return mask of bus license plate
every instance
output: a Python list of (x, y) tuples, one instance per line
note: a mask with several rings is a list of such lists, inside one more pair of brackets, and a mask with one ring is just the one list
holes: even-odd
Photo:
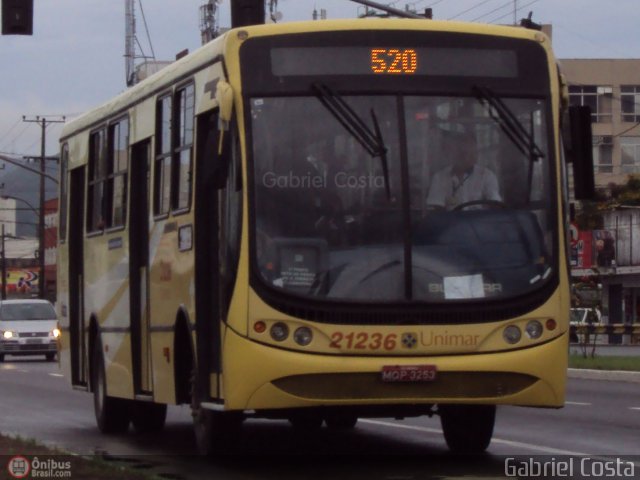
[(397, 366), (383, 366), (381, 374), (383, 382), (427, 382), (435, 380), (437, 370), (435, 365), (405, 365)]

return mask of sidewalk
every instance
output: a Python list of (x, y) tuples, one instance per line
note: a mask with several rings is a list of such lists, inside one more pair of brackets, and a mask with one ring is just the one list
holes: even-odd
[(640, 383), (640, 372), (618, 371), (604, 370), (578, 369), (568, 368), (568, 377), (571, 378), (595, 380), (621, 381), (635, 383)]

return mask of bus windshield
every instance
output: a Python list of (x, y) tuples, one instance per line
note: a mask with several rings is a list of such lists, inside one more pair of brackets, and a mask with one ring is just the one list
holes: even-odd
[[(458, 302), (484, 298), (509, 299), (539, 288), (554, 274), (555, 205), (550, 142), (548, 101), (535, 98), (476, 94), (470, 89), (468, 96), (402, 95), (339, 95), (338, 106), (352, 112), (341, 117), (322, 95), (279, 97), (254, 97), (249, 100), (252, 123), (254, 266), (262, 282), (279, 291), (317, 299), (362, 302)], [(375, 148), (368, 148), (362, 137), (373, 137)]]

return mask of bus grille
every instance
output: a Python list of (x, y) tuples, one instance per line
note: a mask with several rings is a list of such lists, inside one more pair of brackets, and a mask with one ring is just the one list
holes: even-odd
[(361, 400), (384, 399), (424, 399), (489, 398), (502, 397), (517, 393), (534, 384), (539, 379), (529, 375), (505, 372), (438, 372), (437, 380), (430, 382), (408, 383), (404, 382), (392, 383), (382, 382), (380, 373), (355, 373), (311, 374), (285, 377), (272, 381), (275, 386), (289, 394), (302, 398), (320, 400)]

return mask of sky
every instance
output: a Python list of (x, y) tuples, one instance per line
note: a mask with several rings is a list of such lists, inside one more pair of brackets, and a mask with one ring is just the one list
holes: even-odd
[[(48, 116), (55, 120), (63, 115), (70, 118), (101, 104), (125, 89), (125, 0), (34, 0), (34, 36), (0, 36), (0, 154), (20, 156), (40, 154), (41, 129), (38, 124), (22, 122), (23, 117)], [(558, 58), (640, 58), (640, 29), (638, 25), (638, 0), (511, 0), (376, 0), (403, 10), (407, 4), (419, 10), (431, 6), (435, 18), (492, 23), (513, 23), (514, 2), (517, 7), (517, 19), (525, 17), (533, 10), (533, 21), (553, 24), (553, 47)], [(187, 47), (191, 52), (200, 46), (199, 9), (207, 0), (136, 0), (136, 23), (138, 38), (145, 54), (151, 53), (145, 30), (141, 8), (144, 14), (156, 60), (170, 60)], [(328, 18), (354, 18), (365, 8), (348, 0), (279, 0), (276, 7), (282, 14), (281, 22), (310, 19), (314, 9), (326, 9)], [(52, 155), (58, 152), (58, 140), (62, 126), (56, 123), (46, 129), (46, 155)], [(229, 0), (221, 0), (219, 7), (219, 24), (224, 27), (230, 24)]]

